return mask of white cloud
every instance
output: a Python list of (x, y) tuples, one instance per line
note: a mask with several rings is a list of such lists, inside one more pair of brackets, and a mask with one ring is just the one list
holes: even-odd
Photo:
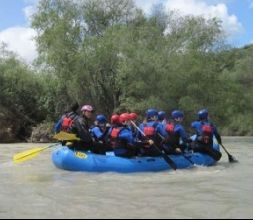
[[(7, 29), (0, 31), (0, 43), (3, 42), (7, 44), (7, 49), (14, 52), (15, 53), (25, 61), (26, 63), (31, 64), (33, 60), (37, 58), (38, 55), (36, 45), (34, 38), (36, 35), (36, 33), (34, 29), (27, 27), (23, 27), (17, 26), (15, 27), (11, 27)], [(38, 2), (38, 0), (23, 0), (26, 5), (22, 10), (27, 21), (27, 25), (28, 27), (31, 21), (31, 17), (36, 11), (36, 6)]]
[(188, 15), (203, 16), (208, 19), (211, 18), (216, 17), (222, 20), (223, 24), (223, 26), (227, 34), (231, 35), (236, 34), (242, 32), (242, 25), (238, 20), (238, 18), (234, 15), (229, 14), (228, 9), (225, 3), (219, 3), (215, 5), (209, 4), (202, 0), (168, 0), (165, 4), (167, 9), (173, 10), (177, 10), (184, 15)]
[(23, 12), (25, 16), (25, 17), (29, 23), (30, 23), (32, 15), (36, 12), (36, 7), (33, 5), (30, 5), (26, 6), (24, 9), (23, 7)]
[(140, 8), (147, 14), (149, 14), (151, 9), (153, 5), (160, 3), (158, 2), (162, 3), (162, 0), (134, 0), (135, 4)]
[(36, 44), (34, 39), (32, 39), (36, 36), (36, 32), (32, 28), (18, 27), (13, 27), (4, 30), (0, 32), (0, 42), (5, 42), (7, 45), (7, 49), (12, 51), (19, 55), (22, 58), (28, 63), (32, 63), (33, 60), (37, 57)]
[[(233, 35), (242, 31), (242, 26), (237, 17), (234, 15), (229, 14), (228, 9), (225, 3), (229, 0), (219, 0), (220, 4), (216, 0), (209, 1), (211, 0), (134, 0), (137, 6), (143, 9), (145, 13), (149, 14), (151, 9), (154, 4), (163, 3), (167, 9), (172, 10), (179, 10), (184, 15), (192, 14), (193, 15), (202, 15), (206, 18), (219, 17), (223, 22), (223, 26), (226, 31), (229, 35)], [(8, 44), (8, 49), (13, 51), (23, 58), (26, 62), (31, 63), (37, 56), (36, 47), (36, 43), (32, 38), (36, 37), (36, 33), (34, 29), (23, 27), (13, 27), (7, 29), (0, 32), (0, 40)], [(24, 0), (27, 6), (23, 10), (25, 16), (29, 25), (30, 19), (36, 10), (36, 6), (39, 0)], [(253, 8), (253, 0), (250, 0), (251, 5)], [(216, 5), (212, 2), (217, 3)]]
[[(203, 16), (208, 19), (211, 18), (216, 17), (222, 20), (224, 29), (228, 35), (232, 35), (237, 34), (242, 32), (243, 28), (237, 17), (233, 14), (229, 14), (228, 9), (226, 3), (231, 2), (227, 0), (218, 0), (220, 1), (215, 0), (209, 1), (211, 0), (164, 0), (160, 1), (156, 0), (135, 0), (136, 5), (144, 10), (145, 13), (148, 14), (152, 6), (152, 5), (156, 4), (160, 2), (164, 4), (167, 10), (175, 10), (179, 11), (183, 15), (188, 15)], [(253, 4), (253, 0), (252, 1)]]

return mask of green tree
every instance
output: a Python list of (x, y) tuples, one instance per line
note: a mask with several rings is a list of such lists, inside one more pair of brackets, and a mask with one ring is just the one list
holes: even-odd
[[(249, 122), (243, 129), (235, 124), (243, 117), (245, 122), (250, 113), (252, 105), (251, 95), (252, 89), (251, 79), (252, 73), (252, 62), (250, 49), (246, 51), (235, 50), (224, 44), (224, 36), (221, 23), (217, 18), (207, 19), (202, 17), (182, 16), (173, 11), (165, 12), (163, 5), (154, 5), (151, 15), (147, 17), (141, 10), (136, 8), (132, 0), (94, 0), (79, 1), (57, 0), (46, 0), (40, 2), (37, 14), (33, 18), (33, 26), (38, 32), (37, 42), (39, 47), (40, 65), (44, 66), (40, 80), (47, 95), (41, 101), (41, 105), (49, 111), (53, 119), (74, 100), (84, 103), (94, 104), (97, 108), (98, 112), (110, 114), (114, 111), (133, 110), (141, 112), (150, 107), (155, 107), (169, 112), (176, 108), (184, 109), (188, 123), (194, 119), (197, 109), (205, 107), (212, 113), (213, 119), (223, 126), (229, 127), (233, 126), (233, 130), (244, 132), (250, 128)], [(242, 111), (245, 116), (240, 116)]]
[[(39, 97), (43, 94), (43, 90), (37, 77), (29, 68), (29, 67), (21, 62), (11, 53), (2, 50), (0, 54), (0, 89), (1, 87), (0, 100), (1, 100), (0, 105), (5, 107), (7, 106), (9, 111), (17, 116), (18, 120), (22, 122), (22, 127), (24, 128), (30, 125), (34, 125), (39, 122), (45, 117), (44, 112), (39, 110)], [(15, 121), (15, 118), (12, 119)]]

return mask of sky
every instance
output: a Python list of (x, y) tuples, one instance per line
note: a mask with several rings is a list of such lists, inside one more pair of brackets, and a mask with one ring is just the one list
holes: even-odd
[[(207, 18), (217, 17), (222, 20), (224, 29), (227, 34), (229, 43), (233, 46), (238, 47), (242, 47), (249, 44), (253, 44), (253, 0), (134, 0), (137, 6), (143, 9), (148, 15), (153, 4), (161, 3), (165, 6), (166, 10), (176, 10), (183, 15), (201, 15)], [(30, 64), (37, 56), (36, 45), (34, 40), (33, 40), (36, 35), (36, 31), (31, 28), (29, 19), (32, 14), (35, 11), (38, 0), (0, 0), (0, 42), (6, 43), (8, 49), (15, 52), (21, 59)]]

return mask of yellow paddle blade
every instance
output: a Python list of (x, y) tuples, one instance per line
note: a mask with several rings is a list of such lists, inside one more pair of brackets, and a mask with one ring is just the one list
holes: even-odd
[(32, 149), (19, 153), (15, 155), (14, 154), (13, 161), (16, 163), (20, 163), (33, 158), (37, 156), (39, 153), (48, 148), (49, 147), (46, 147), (42, 148), (36, 148)]
[(75, 141), (75, 140), (79, 141), (81, 139), (77, 137), (76, 134), (72, 134), (65, 132), (59, 132), (61, 133), (57, 133), (56, 136), (55, 134), (53, 138), (60, 141)]

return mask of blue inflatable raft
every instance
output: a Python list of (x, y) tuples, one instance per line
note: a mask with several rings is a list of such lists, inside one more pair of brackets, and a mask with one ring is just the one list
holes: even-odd
[[(172, 169), (165, 160), (161, 157), (138, 157), (129, 159), (125, 158), (117, 157), (112, 153), (108, 153), (107, 155), (98, 155), (96, 154), (78, 151), (74, 151), (66, 147), (59, 145), (59, 147), (53, 152), (52, 156), (52, 160), (56, 167), (66, 170), (73, 171), (96, 172), (117, 172), (121, 173), (144, 172), (155, 172), (168, 170)], [(197, 153), (192, 153), (187, 155), (178, 155), (180, 156), (172, 155), (169, 156), (174, 162), (177, 166), (177, 169), (185, 169), (193, 167), (194, 165), (207, 166), (215, 165), (216, 161), (208, 155)], [(214, 148), (219, 150), (219, 145), (215, 145)]]

